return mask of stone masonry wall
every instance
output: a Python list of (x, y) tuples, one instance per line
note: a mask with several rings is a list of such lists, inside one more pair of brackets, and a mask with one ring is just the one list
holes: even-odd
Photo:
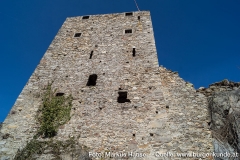
[[(209, 119), (206, 97), (202, 93), (197, 93), (191, 85), (185, 82), (175, 74), (161, 67), (159, 68), (150, 14), (149, 11), (135, 12), (130, 16), (126, 16), (125, 13), (90, 16), (88, 20), (81, 17), (67, 18), (42, 59), (21, 93), (3, 124), (1, 131), (3, 135), (10, 134), (7, 138), (0, 140), (0, 157), (12, 159), (19, 148), (23, 148), (36, 132), (37, 126), (35, 119), (36, 112), (41, 103), (41, 94), (44, 88), (48, 83), (53, 81), (53, 87), (59, 92), (73, 95), (73, 108), (71, 112), (71, 120), (66, 124), (61, 126), (55, 139), (64, 140), (71, 136), (79, 137), (78, 141), (90, 148), (91, 152), (103, 153), (108, 150), (113, 153), (120, 152), (139, 152), (147, 154), (143, 159), (164, 159), (155, 155), (156, 153), (177, 152), (181, 153), (192, 152), (209, 153), (213, 151), (211, 136), (208, 125)], [(91, 74), (97, 74), (96, 86), (86, 86), (88, 79)], [(131, 102), (118, 103), (119, 92), (127, 92), (127, 98)], [(125, 29), (132, 29), (132, 33), (125, 33)], [(74, 37), (75, 33), (81, 33), (81, 37)], [(135, 47), (136, 55), (132, 55)]]

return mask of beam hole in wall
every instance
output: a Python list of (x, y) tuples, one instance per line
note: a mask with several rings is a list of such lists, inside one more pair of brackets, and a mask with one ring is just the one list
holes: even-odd
[(88, 79), (87, 86), (95, 86), (96, 85), (97, 75), (95, 74), (91, 74), (93, 75), (90, 75)]
[(56, 97), (59, 97), (64, 95), (64, 93), (58, 92), (60, 93), (56, 93)]
[(133, 138), (134, 137), (137, 135), (133, 134)]
[(101, 63), (101, 61), (98, 62)]
[(89, 19), (89, 16), (83, 16), (82, 19)]
[(211, 124), (211, 122), (208, 122), (208, 126), (212, 125)]
[(118, 100), (118, 104), (119, 103), (132, 102), (128, 99), (127, 98), (127, 92), (118, 92), (119, 96), (117, 102)]
[(150, 136), (153, 136), (153, 133), (150, 133)]
[(81, 35), (81, 33), (75, 33), (74, 37), (80, 37)]
[(92, 59), (93, 53), (93, 51), (91, 51), (89, 59)]
[(167, 104), (166, 108), (169, 109), (169, 106)]
[(158, 114), (158, 111), (156, 111), (156, 114)]
[(135, 47), (134, 49), (133, 47), (132, 54), (133, 52), (132, 56), (135, 57), (136, 55)]
[(134, 106), (135, 109), (137, 109), (137, 106)]
[(125, 16), (132, 16), (134, 14), (132, 12), (129, 12), (125, 13)]
[(102, 74), (105, 75), (105, 73)]
[(100, 110), (102, 110), (102, 107), (99, 107)]
[(125, 62), (128, 63), (130, 62)]
[(11, 114), (16, 114), (16, 111), (12, 110), (14, 111), (11, 111)]
[(127, 29), (126, 31), (125, 29), (125, 34), (129, 34), (132, 33), (132, 29)]

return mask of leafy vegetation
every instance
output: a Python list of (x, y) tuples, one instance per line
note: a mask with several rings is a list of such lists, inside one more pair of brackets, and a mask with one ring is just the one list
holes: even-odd
[(56, 90), (54, 91), (52, 90), (51, 85), (49, 83), (43, 96), (43, 103), (41, 107), (39, 108), (37, 118), (38, 123), (39, 121), (40, 127), (36, 136), (43, 135), (46, 137), (52, 137), (56, 135), (58, 127), (64, 124), (68, 121), (70, 120), (70, 113), (72, 105), (72, 96), (70, 95), (66, 97), (62, 95), (60, 96), (56, 96)]
[[(64, 153), (71, 154), (72, 157), (78, 157), (85, 152), (86, 154), (88, 148), (80, 146), (77, 142), (74, 137), (72, 137), (67, 140), (63, 142), (63, 141), (54, 140), (56, 141), (51, 140), (43, 141), (33, 139), (29, 142), (27, 144), (22, 150), (19, 150), (14, 158), (14, 160), (35, 160), (39, 158), (42, 154), (47, 154), (52, 156), (52, 160), (60, 160), (63, 158), (59, 155), (64, 152)], [(83, 147), (84, 151), (80, 151)]]

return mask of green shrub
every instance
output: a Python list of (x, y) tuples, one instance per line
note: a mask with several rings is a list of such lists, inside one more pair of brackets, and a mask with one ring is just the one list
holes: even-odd
[(55, 96), (56, 89), (55, 91), (52, 90), (51, 85), (52, 84), (49, 84), (46, 89), (46, 91), (43, 96), (43, 103), (41, 107), (39, 108), (37, 118), (38, 123), (39, 121), (40, 127), (37, 134), (38, 136), (43, 135), (46, 137), (52, 137), (56, 135), (58, 127), (64, 124), (68, 121), (70, 120), (70, 113), (72, 105), (72, 96), (70, 95), (66, 97), (64, 96)]

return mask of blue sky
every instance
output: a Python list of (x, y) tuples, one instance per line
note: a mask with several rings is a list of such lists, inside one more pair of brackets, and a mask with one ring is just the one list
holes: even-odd
[[(210, 84), (224, 79), (228, 79), (234, 81), (240, 81), (240, 0), (234, 0), (153, 0), (137, 0), (140, 10), (149, 10), (151, 13), (157, 50), (158, 52), (159, 63), (165, 67), (174, 71), (178, 71), (180, 76), (185, 80), (193, 83), (195, 88), (202, 86), (206, 87)], [(0, 71), (1, 75), (0, 82), (0, 121), (4, 120), (18, 96), (36, 67), (66, 18), (75, 16), (101, 14), (126, 12), (131, 11), (138, 11), (133, 0), (50, 0), (42, 0), (38, 1), (26, 0), (22, 1), (16, 0), (0, 0), (0, 46), (1, 50), (0, 59)]]

